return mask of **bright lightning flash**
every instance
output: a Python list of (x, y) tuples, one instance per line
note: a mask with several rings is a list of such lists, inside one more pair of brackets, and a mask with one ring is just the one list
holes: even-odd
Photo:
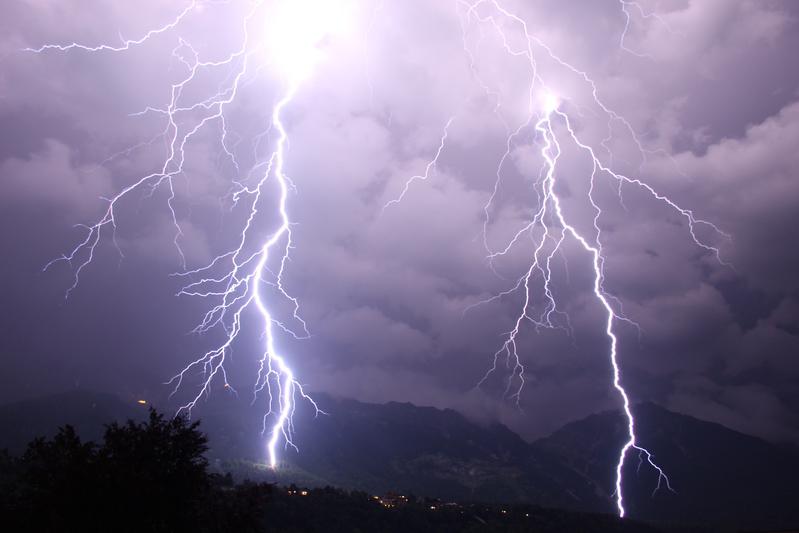
[[(110, 199), (102, 218), (85, 227), (87, 236), (68, 253), (45, 266), (64, 261), (73, 266), (74, 278), (67, 295), (78, 286), (82, 270), (90, 264), (103, 237), (108, 233), (115, 244), (117, 209), (139, 189), (152, 193), (162, 188), (168, 192), (167, 206), (175, 229), (174, 243), (182, 260), (183, 270), (175, 275), (188, 281), (179, 294), (200, 297), (212, 303), (195, 332), (202, 333), (217, 329), (223, 331), (223, 341), (192, 362), (169, 381), (176, 393), (187, 377), (199, 372), (202, 378), (198, 393), (177, 412), (190, 412), (218, 379), (226, 389), (236, 392), (228, 381), (225, 364), (235, 342), (240, 338), (245, 311), (253, 307), (262, 318), (264, 345), (253, 393), (253, 403), (264, 390), (268, 397), (268, 411), (264, 416), (263, 432), (268, 435), (268, 454), (270, 466), (277, 467), (279, 445), (292, 446), (293, 416), (298, 398), (307, 399), (318, 413), (322, 412), (304, 391), (285, 355), (278, 349), (275, 328), (298, 338), (308, 337), (308, 330), (299, 313), (299, 303), (285, 288), (284, 279), (292, 243), (292, 225), (288, 208), (289, 192), (294, 188), (285, 170), (288, 134), (282, 115), (324, 54), (327, 41), (350, 28), (352, 7), (348, 0), (285, 0), (252, 2), (242, 25), (240, 48), (219, 60), (205, 60), (179, 32), (186, 19), (219, 2), (194, 0), (168, 24), (150, 31), (137, 40), (124, 40), (118, 45), (51, 44), (26, 51), (41, 53), (53, 50), (98, 53), (124, 52), (165, 34), (177, 33), (177, 45), (171, 54), (185, 68), (185, 74), (170, 87), (167, 104), (141, 111), (163, 117), (166, 126), (160, 136), (167, 141), (167, 155), (160, 168), (137, 179)], [(183, 232), (175, 206), (175, 179), (183, 174), (188, 146), (202, 130), (217, 130), (221, 152), (236, 170), (230, 195), (234, 208), (245, 209), (246, 220), (234, 246), (200, 268), (188, 269), (181, 243)], [(251, 83), (265, 66), (282, 78), (284, 93), (271, 108), (271, 121), (267, 130), (254, 141), (252, 149), (257, 154), (262, 139), (275, 132), (272, 150), (245, 172), (239, 161), (237, 146), (228, 130), (228, 109), (235, 103), (242, 87)], [(199, 76), (229, 69), (224, 82), (203, 99), (190, 101), (187, 94), (197, 90)], [(275, 317), (265, 293), (269, 290), (287, 301), (293, 310), (290, 319), (300, 333)], [(278, 224), (258, 245), (257, 219), (266, 210), (277, 214)], [(275, 200), (269, 192), (276, 182), (277, 194), (276, 208), (268, 205)]]
[[(608, 340), (613, 389), (619, 394), (627, 424), (627, 438), (620, 451), (615, 470), (614, 497), (619, 516), (625, 516), (622, 473), (626, 458), (633, 449), (658, 473), (657, 491), (663, 483), (671, 491), (671, 483), (662, 468), (655, 463), (652, 454), (638, 443), (629, 394), (623, 385), (618, 353), (618, 339), (615, 327), (619, 321), (638, 326), (622, 314), (620, 302), (604, 289), (604, 263), (600, 224), (602, 211), (594, 196), (598, 179), (605, 177), (617, 183), (620, 198), (622, 185), (635, 185), (672, 209), (685, 220), (690, 235), (696, 245), (714, 254), (721, 261), (718, 248), (700, 239), (696, 231), (697, 226), (705, 226), (724, 238), (730, 238), (711, 223), (697, 218), (690, 212), (639, 179), (626, 176), (604, 164), (594, 148), (580, 139), (568, 115), (562, 109), (562, 100), (544, 79), (543, 69), (536, 54), (540, 53), (546, 61), (587, 86), (595, 105), (608, 119), (608, 136), (600, 145), (611, 159), (613, 154), (607, 147), (612, 137), (612, 122), (621, 124), (643, 155), (647, 154), (630, 124), (601, 101), (596, 84), (588, 74), (562, 59), (542, 40), (530, 32), (524, 19), (503, 7), (498, 0), (480, 0), (471, 3), (461, 0), (461, 25), (464, 30), (473, 22), (487, 26), (496, 32), (506, 53), (515, 58), (525, 59), (529, 66), (530, 84), (527, 93), (528, 115), (508, 137), (505, 152), (499, 162), (494, 189), (485, 207), (484, 242), (490, 262), (508, 253), (528, 236), (533, 240), (533, 251), (529, 267), (512, 288), (488, 300), (492, 301), (521, 290), (524, 302), (512, 329), (506, 335), (504, 343), (494, 355), (494, 364), (480, 383), (497, 370), (497, 359), (504, 354), (512, 370), (507, 382), (506, 393), (519, 402), (524, 385), (524, 368), (516, 346), (523, 324), (529, 322), (537, 328), (558, 328), (570, 330), (569, 316), (559, 310), (552, 285), (552, 261), (568, 238), (575, 240), (588, 255), (593, 272), (593, 293), (605, 313), (605, 333)], [(492, 250), (487, 239), (490, 209), (500, 186), (503, 166), (522, 133), (531, 125), (541, 146), (540, 153), (544, 165), (534, 186), (538, 206), (527, 223), (500, 250)], [(594, 212), (592, 234), (581, 233), (563, 210), (557, 190), (559, 160), (562, 154), (559, 131), (565, 131), (566, 138), (589, 156), (592, 166), (586, 198)], [(544, 309), (533, 315), (534, 283), (537, 278), (541, 281)], [(630, 20), (628, 9), (638, 4), (622, 0), (620, 4), (625, 18), (622, 48)], [(474, 65), (473, 52), (467, 49), (473, 74), (482, 87), (486, 87)], [(521, 46), (513, 46), (509, 28), (522, 36)], [(566, 316), (566, 328), (554, 319), (559, 316)]]
[[(504, 7), (499, 0), (456, 0), (463, 38), (464, 51), (474, 79), (489, 101), (495, 101), (494, 113), (508, 132), (505, 151), (498, 164), (493, 190), (485, 207), (483, 240), (492, 269), (494, 260), (509, 253), (528, 238), (533, 241), (532, 257), (527, 269), (511, 288), (470, 307), (498, 300), (514, 293), (522, 293), (523, 304), (511, 330), (507, 332), (502, 346), (494, 353), (493, 364), (478, 385), (498, 370), (498, 359), (504, 355), (510, 369), (505, 395), (519, 403), (525, 383), (525, 370), (517, 345), (524, 324), (529, 323), (536, 328), (558, 328), (570, 333), (571, 325), (568, 315), (560, 310), (552, 284), (553, 260), (568, 239), (575, 240), (588, 256), (593, 273), (593, 294), (605, 314), (604, 330), (608, 341), (613, 388), (619, 396), (627, 424), (626, 440), (618, 453), (613, 494), (619, 516), (625, 516), (622, 474), (626, 458), (634, 449), (639, 455), (639, 468), (645, 459), (659, 476), (653, 494), (663, 486), (673, 491), (669, 479), (652, 454), (637, 441), (630, 397), (623, 384), (618, 351), (617, 322), (625, 322), (639, 329), (637, 324), (623, 315), (620, 301), (604, 289), (604, 263), (600, 224), (602, 211), (595, 197), (597, 179), (608, 178), (616, 184), (622, 204), (621, 190), (624, 185), (635, 185), (673, 210), (685, 220), (691, 238), (697, 246), (714, 254), (722, 264), (719, 248), (698, 237), (697, 228), (702, 226), (724, 239), (730, 238), (713, 224), (695, 217), (692, 211), (685, 209), (641, 180), (619, 173), (603, 162), (596, 149), (581, 139), (563, 107), (564, 101), (545, 80), (540, 58), (585, 86), (592, 97), (593, 104), (607, 119), (607, 136), (599, 145), (610, 160), (614, 155), (608, 147), (613, 137), (613, 122), (621, 125), (645, 158), (647, 153), (630, 124), (601, 101), (596, 83), (586, 73), (561, 58), (542, 40), (530, 32), (524, 18)], [(530, 219), (513, 236), (507, 244), (498, 249), (491, 248), (487, 238), (491, 209), (497, 198), (505, 164), (520, 141), (531, 129), (539, 145), (543, 167), (533, 187), (537, 202)], [(485, 28), (495, 33), (505, 53), (513, 58), (524, 60), (529, 67), (530, 84), (526, 92), (527, 114), (514, 130), (499, 112), (503, 105), (500, 88), (493, 88), (482, 77), (476, 61), (477, 49), (485, 40)], [(563, 137), (589, 156), (592, 166), (586, 198), (593, 210), (593, 225), (590, 234), (581, 232), (563, 209), (557, 186)], [(619, 0), (625, 24), (619, 44), (622, 50), (640, 57), (647, 57), (632, 51), (624, 44), (634, 10), (643, 18), (665, 23), (657, 16), (646, 12), (635, 2)], [(427, 179), (431, 168), (438, 165), (453, 121), (451, 117), (445, 128), (438, 148), (423, 174), (409, 179), (398, 197), (388, 202), (383, 209), (401, 201), (414, 181)], [(543, 309), (536, 313), (534, 306), (536, 282), (542, 289)], [(470, 47), (469, 32), (475, 26), (478, 37)]]

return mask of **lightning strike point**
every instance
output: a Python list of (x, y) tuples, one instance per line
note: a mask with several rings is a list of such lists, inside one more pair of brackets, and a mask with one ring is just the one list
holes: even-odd
[(557, 111), (561, 104), (561, 100), (554, 92), (546, 91), (539, 97), (541, 109), (544, 116), (549, 116), (556, 111)]

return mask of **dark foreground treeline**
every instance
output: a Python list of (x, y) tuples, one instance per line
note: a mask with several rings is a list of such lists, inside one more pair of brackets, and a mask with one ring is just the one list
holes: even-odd
[(394, 508), (387, 508), (370, 495), (330, 488), (307, 490), (252, 483), (234, 484), (231, 477), (210, 473), (204, 456), (208, 442), (196, 423), (190, 424), (181, 418), (167, 419), (151, 409), (148, 422), (107, 425), (102, 443), (82, 442), (71, 426), (64, 427), (51, 439), (35, 439), (20, 458), (0, 452), (0, 530), (12, 532), (237, 532), (296, 531), (341, 532), (474, 531), (601, 532), (637, 532), (656, 531), (641, 524), (623, 522), (611, 516), (581, 514), (523, 506), (455, 505), (414, 498)]

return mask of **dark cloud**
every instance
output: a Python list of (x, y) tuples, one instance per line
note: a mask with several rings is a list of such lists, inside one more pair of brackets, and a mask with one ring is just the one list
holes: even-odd
[[(471, 305), (511, 287), (528, 262), (530, 250), (520, 247), (490, 266), (482, 238), (485, 210), (508, 132), (526, 112), (530, 69), (523, 58), (503, 54), (502, 43), (487, 27), (481, 45), (470, 50), (482, 79), (491, 81), (494, 93), (485, 93), (469, 68), (455, 3), (418, 1), (364, 4), (361, 30), (329, 45), (325, 59), (285, 113), (291, 139), (287, 169), (298, 189), (291, 196), (296, 247), (285, 282), (299, 299), (313, 336), (306, 340), (280, 339), (307, 387), (373, 401), (398, 400), (458, 408), (479, 419), (501, 419), (528, 436), (542, 435), (570, 419), (614, 405), (601, 310), (591, 295), (591, 276), (585, 253), (570, 243), (558, 258), (554, 282), (574, 332), (524, 330), (521, 346), (528, 379), (519, 410), (502, 398), (502, 376), (475, 390), (521, 303), (517, 294), (471, 309)], [(793, 233), (798, 225), (799, 76), (791, 60), (799, 40), (796, 6), (786, 1), (677, 0), (641, 3), (659, 16), (634, 19), (621, 50), (624, 17), (617, 2), (507, 2), (558, 55), (595, 79), (600, 97), (638, 132), (643, 152), (621, 121), (611, 123), (613, 157), (602, 160), (641, 178), (733, 236), (731, 242), (716, 241), (731, 269), (692, 242), (684, 220), (643, 191), (599, 180), (607, 286), (641, 330), (622, 324), (620, 352), (632, 395), (769, 438), (799, 440), (797, 373), (799, 258)], [(64, 263), (42, 274), (41, 267), (84, 235), (72, 225), (92, 221), (105, 206), (102, 199), (158, 165), (164, 158), (163, 116), (130, 116), (153, 104), (162, 106), (181, 66), (171, 55), (178, 37), (168, 33), (124, 54), (24, 53), (19, 49), (47, 42), (114, 42), (170, 20), (185, 3), (174, 1), (117, 5), (39, 0), (0, 7), (0, 242), (2, 246), (1, 397), (6, 400), (74, 386), (163, 395), (170, 391), (162, 384), (215, 338), (188, 334), (206, 310), (202, 302), (175, 296), (181, 280), (168, 276), (181, 268), (164, 191), (134, 196), (120, 207), (117, 240), (122, 257), (107, 237), (69, 301), (62, 300), (72, 274)], [(221, 149), (216, 125), (194, 138), (184, 174), (176, 182), (181, 241), (190, 265), (199, 266), (227, 247), (243, 215), (224, 201), (234, 170)], [(543, 164), (530, 133), (510, 151), (487, 229), (487, 243), (495, 248), (519, 230), (535, 205), (530, 186)], [(581, 136), (599, 147), (609, 125), (582, 78), (536, 48), (541, 74), (560, 95)], [(235, 43), (239, 7), (222, 3), (193, 16), (182, 30), (203, 55), (216, 60)], [(280, 87), (266, 70), (229, 110), (229, 128), (245, 146), (262, 130)], [(590, 163), (576, 147), (565, 145), (561, 184), (565, 207), (581, 229), (591, 228), (593, 212), (584, 200)], [(259, 333), (250, 331), (230, 360), (231, 379), (248, 392), (258, 356)], [(401, 204), (382, 209), (435, 155), (445, 123), (454, 116), (448, 142), (432, 175), (413, 184)], [(241, 147), (241, 158), (251, 164), (256, 157)]]

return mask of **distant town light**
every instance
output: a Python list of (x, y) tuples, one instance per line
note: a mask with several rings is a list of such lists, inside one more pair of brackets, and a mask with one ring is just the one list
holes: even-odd
[(143, 405), (147, 404), (147, 401), (142, 399), (139, 399), (137, 402), (138, 404)]

